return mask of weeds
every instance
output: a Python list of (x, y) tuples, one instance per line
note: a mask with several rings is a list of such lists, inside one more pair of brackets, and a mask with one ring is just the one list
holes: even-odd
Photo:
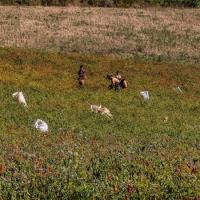
[[(114, 58), (110, 56), (101, 56), (77, 54), (47, 53), (34, 50), (12, 49), (0, 49), (0, 90), (1, 94), (0, 113), (0, 196), (4, 199), (116, 199), (198, 199), (200, 195), (199, 190), (200, 183), (199, 162), (200, 151), (199, 136), (199, 96), (200, 78), (199, 67), (194, 65), (175, 65), (137, 59)], [(118, 93), (108, 90), (105, 75), (109, 72), (114, 72), (120, 69), (128, 81), (129, 88)], [(105, 105), (110, 109), (114, 116), (113, 120), (91, 113), (87, 102)], [(76, 85), (76, 75), (78, 67), (83, 63), (87, 66), (89, 78), (84, 89), (78, 89)], [(29, 107), (28, 113), (12, 99), (12, 93), (19, 90), (23, 91)], [(48, 134), (39, 133), (32, 127), (36, 118), (42, 118), (48, 123), (50, 131)], [(146, 89), (150, 90), (150, 99), (148, 103), (143, 104), (138, 92)], [(172, 89), (179, 85), (185, 92), (177, 93)]]

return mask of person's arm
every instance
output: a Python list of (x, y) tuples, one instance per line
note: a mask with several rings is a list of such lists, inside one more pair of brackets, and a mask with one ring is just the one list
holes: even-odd
[(111, 82), (114, 87), (115, 83), (114, 78), (112, 78), (111, 81)]

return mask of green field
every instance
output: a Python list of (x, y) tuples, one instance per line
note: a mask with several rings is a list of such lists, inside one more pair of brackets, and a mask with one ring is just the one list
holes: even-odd
[[(1, 94), (0, 111), (0, 195), (1, 199), (148, 199), (200, 199), (200, 193), (200, 136), (200, 114), (200, 69), (198, 65), (169, 64), (143, 60), (138, 58), (125, 59), (110, 56), (48, 53), (32, 50), (0, 48), (0, 90)], [(106, 74), (115, 72), (120, 69), (128, 81), (128, 88), (118, 93), (107, 88), (109, 84), (105, 78)], [(88, 102), (92, 104), (101, 104), (109, 108), (113, 115), (113, 119), (91, 113)], [(77, 88), (77, 71), (80, 64), (84, 64), (88, 72), (88, 80), (84, 89)], [(27, 110), (12, 99), (12, 93), (23, 90), (28, 104)], [(37, 118), (43, 119), (49, 126), (49, 132), (45, 134), (34, 130), (33, 125)], [(144, 103), (138, 93), (143, 90), (150, 91), (150, 102)], [(179, 86), (184, 92), (179, 93), (173, 89)]]

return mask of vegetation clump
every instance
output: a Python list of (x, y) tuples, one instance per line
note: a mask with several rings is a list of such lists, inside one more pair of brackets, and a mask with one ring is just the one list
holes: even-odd
[(0, 4), (1, 3), (5, 5), (27, 5), (29, 6), (33, 5), (52, 6), (66, 6), (70, 4), (85, 5), (104, 7), (129, 7), (137, 5), (138, 6), (153, 6), (157, 5), (162, 6), (170, 6), (187, 7), (191, 7), (196, 8), (200, 6), (200, 0), (81, 0), (77, 1), (71, 0), (1, 0)]

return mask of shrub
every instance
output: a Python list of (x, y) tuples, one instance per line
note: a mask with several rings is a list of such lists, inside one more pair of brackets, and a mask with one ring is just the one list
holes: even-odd
[[(84, 4), (88, 5), (104, 7), (130, 7), (135, 4), (138, 4), (142, 6), (145, 5), (150, 5), (169, 6), (188, 7), (200, 7), (200, 0), (84, 0), (74, 1), (72, 0), (72, 3)], [(1, 0), (1, 3), (4, 4), (11, 5), (15, 4), (24, 5), (34, 5), (53, 6), (66, 6), (68, 2), (68, 0)]]

